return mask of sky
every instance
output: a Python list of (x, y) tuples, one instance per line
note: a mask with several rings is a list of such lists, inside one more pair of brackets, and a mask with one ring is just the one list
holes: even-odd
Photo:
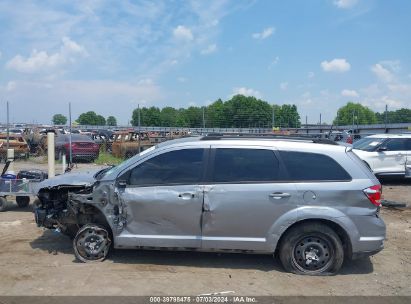
[(56, 112), (68, 116), (68, 102), (72, 105), (73, 121), (80, 113), (92, 110), (104, 116), (114, 115), (120, 124), (127, 124), (136, 106), (176, 107), (205, 106), (219, 99), (228, 100), (235, 94), (254, 96), (273, 104), (296, 104), (303, 122), (317, 123), (321, 112), (323, 121), (331, 122), (338, 108), (350, 101), (359, 102), (375, 111), (394, 110), (403, 107), (411, 108), (411, 1), (355, 0), (184, 0), (153, 1), (143, 0), (102, 1), (98, 0), (37, 1), (1, 0), (0, 5), (0, 122), (6, 122), (5, 101), (10, 103), (10, 118), (12, 122), (49, 123)]

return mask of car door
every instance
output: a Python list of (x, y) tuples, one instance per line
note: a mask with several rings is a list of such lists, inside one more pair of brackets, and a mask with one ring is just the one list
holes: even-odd
[(279, 217), (296, 206), (298, 202), (295, 185), (288, 183), (284, 183), (280, 181), (283, 170), (273, 148), (254, 146), (225, 147), (212, 145), (211, 156), (212, 163), (208, 177), (209, 184), (204, 187), (204, 209), (202, 221), (202, 248), (207, 249), (232, 249), (266, 251), (272, 250), (273, 239), (279, 231), (271, 231), (273, 225)]
[(196, 148), (181, 148), (159, 152), (138, 164), (119, 178), (126, 181), (125, 188), (120, 191), (121, 200), (126, 209), (127, 222), (125, 228), (115, 240), (118, 247), (131, 248), (141, 246), (168, 247), (180, 247), (199, 248), (201, 244), (201, 221), (203, 198), (203, 187), (201, 183), (203, 177), (206, 149)]
[(394, 173), (400, 173), (404, 172), (405, 162), (407, 155), (406, 147), (408, 139), (404, 138), (391, 138), (384, 142), (378, 150), (378, 158), (381, 165), (381, 169), (379, 173), (383, 173), (387, 174)]

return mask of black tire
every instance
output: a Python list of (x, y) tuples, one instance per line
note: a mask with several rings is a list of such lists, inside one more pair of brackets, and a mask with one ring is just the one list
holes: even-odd
[(0, 197), (0, 212), (2, 212), (6, 210), (7, 206), (7, 201), (5, 197)]
[(279, 250), (279, 254), (281, 262), (286, 271), (298, 274), (311, 275), (331, 275), (336, 273), (341, 268), (344, 258), (344, 250), (340, 239), (333, 229), (326, 225), (319, 223), (305, 223), (291, 228), (282, 239)]
[(28, 206), (30, 202), (30, 197), (28, 196), (17, 196), (16, 198), (16, 202), (19, 208), (24, 208)]
[(73, 246), (75, 255), (78, 260), (85, 263), (88, 262), (99, 262), (104, 261), (109, 253), (111, 244), (111, 240), (109, 231), (101, 225), (93, 224), (87, 224), (80, 228), (77, 233), (73, 241)]

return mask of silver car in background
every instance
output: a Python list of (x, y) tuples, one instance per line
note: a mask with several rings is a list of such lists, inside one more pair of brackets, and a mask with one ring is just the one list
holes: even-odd
[(38, 195), (40, 201), (35, 210), (36, 223), (40, 226), (59, 229), (72, 237), (75, 256), (84, 262), (104, 260), (112, 247), (116, 248), (197, 250), (269, 254), (277, 255), (287, 271), (302, 274), (332, 274), (337, 272), (345, 259), (364, 257), (377, 253), (382, 249), (385, 236), (385, 224), (379, 215), (381, 192), (381, 185), (369, 169), (349, 148), (340, 146), (328, 140), (299, 138), (255, 138), (212, 136), (206, 136), (169, 141), (149, 149), (115, 167), (82, 174), (66, 174), (44, 182), (41, 186)]

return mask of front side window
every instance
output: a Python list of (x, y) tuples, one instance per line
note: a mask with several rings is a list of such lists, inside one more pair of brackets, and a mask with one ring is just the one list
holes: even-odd
[(383, 138), (363, 138), (353, 143), (353, 148), (365, 151), (374, 151), (378, 145), (379, 146), (385, 139)]
[(315, 153), (285, 151), (281, 151), (280, 154), (283, 161), (288, 172), (289, 179), (293, 181), (347, 181), (351, 180), (351, 176), (333, 159), (326, 155)]
[(278, 180), (279, 167), (279, 163), (273, 151), (269, 150), (259, 149), (219, 148), (215, 150), (215, 155), (212, 181), (215, 182), (229, 183), (242, 182), (266, 182)]
[(129, 178), (129, 185), (145, 186), (156, 185), (179, 184), (192, 184), (199, 183), (201, 180), (203, 172), (203, 161), (204, 149), (183, 149), (164, 153), (149, 159), (131, 170)]

